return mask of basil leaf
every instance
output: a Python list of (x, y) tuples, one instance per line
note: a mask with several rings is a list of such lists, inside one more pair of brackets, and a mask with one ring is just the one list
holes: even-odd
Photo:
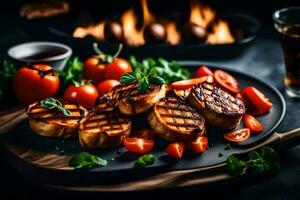
[(87, 152), (82, 152), (80, 153), (75, 155), (70, 159), (69, 164), (70, 166), (75, 168), (78, 169), (84, 169), (98, 167), (102, 166), (106, 166), (107, 165), (107, 161), (97, 156), (92, 155)]
[(154, 164), (155, 160), (155, 159), (154, 155), (150, 154), (146, 154), (144, 155), (139, 157), (135, 162), (135, 167), (143, 167)]
[(131, 84), (135, 81), (137, 80), (135, 76), (134, 77), (134, 73), (127, 73), (123, 75), (120, 79), (121, 84), (126, 84), (124, 85)]
[(149, 77), (151, 83), (157, 84), (160, 85), (165, 84), (165, 80), (161, 77), (159, 76), (153, 75)]
[(65, 115), (67, 116), (71, 116), (71, 111), (63, 107), (63, 106), (59, 101), (55, 99), (50, 97), (51, 98), (47, 98), (40, 101), (41, 105), (48, 108), (49, 109), (57, 108), (57, 109)]
[(143, 78), (145, 79), (140, 80), (138, 83), (137, 90), (140, 91), (138, 92), (142, 94), (147, 92), (148, 91), (150, 86), (147, 78)]

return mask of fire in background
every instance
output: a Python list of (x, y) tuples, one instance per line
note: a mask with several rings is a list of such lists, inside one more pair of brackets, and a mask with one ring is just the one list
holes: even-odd
[[(122, 42), (130, 46), (140, 46), (149, 43), (167, 43), (171, 45), (176, 45), (180, 43), (190, 44), (203, 43), (214, 45), (219, 44), (229, 44), (234, 42), (235, 40), (229, 26), (228, 22), (220, 18), (214, 9), (206, 5), (202, 5), (198, 0), (190, 0), (190, 6), (189, 19), (185, 24), (180, 27), (174, 20), (166, 19), (159, 19), (154, 16), (148, 8), (147, 0), (141, 0), (142, 17), (139, 19), (133, 8), (131, 8), (124, 12), (118, 20), (110, 20), (100, 21), (99, 23), (90, 25), (86, 27), (78, 27), (73, 31), (73, 36), (77, 38), (83, 38), (89, 35), (100, 41), (106, 40), (112, 42)], [(142, 21), (142, 25), (139, 25), (140, 20)]]

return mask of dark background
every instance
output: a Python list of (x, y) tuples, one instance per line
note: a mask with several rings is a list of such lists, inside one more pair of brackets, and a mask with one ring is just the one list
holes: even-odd
[[(120, 198), (146, 199), (151, 198), (168, 198), (175, 195), (178, 199), (185, 198), (195, 198), (200, 199), (207, 195), (213, 199), (219, 196), (223, 199), (300, 199), (300, 146), (291, 149), (282, 151), (281, 156), (282, 170), (278, 175), (270, 176), (242, 177), (230, 182), (220, 183), (215, 184), (204, 187), (199, 187), (162, 191), (153, 191), (145, 193), (113, 194), (76, 194), (62, 191), (50, 190), (35, 183), (34, 179), (29, 179), (21, 175), (9, 164), (0, 152), (0, 199), (54, 199), (71, 198), (75, 199), (100, 198), (107, 198), (111, 199)], [(262, 29), (257, 39), (240, 57), (223, 60), (219, 60), (216, 62), (203, 60), (203, 63), (226, 66), (229, 68), (235, 68), (266, 80), (273, 84), (283, 92), (283, 77), (284, 71), (281, 48), (275, 32), (272, 26), (272, 20), (271, 16), (274, 10), (284, 7), (295, 5), (300, 6), (300, 1), (274, 1), (252, 0), (234, 1), (230, 0), (222, 1), (218, 0), (208, 1), (204, 2), (211, 5), (219, 11), (226, 12), (226, 11), (244, 13), (248, 13), (258, 18), (262, 23)], [(18, 14), (20, 5), (25, 1), (14, 1), (5, 1), (5, 6), (0, 6), (0, 54), (5, 54), (6, 50), (11, 46), (18, 43), (33, 40), (26, 32), (20, 24)], [(84, 1), (74, 0), (71, 2), (81, 2), (72, 5), (76, 8), (82, 8), (94, 10), (104, 15), (106, 15), (120, 9), (127, 9), (130, 4), (137, 4), (137, 1), (118, 0), (100, 1)], [(278, 131), (282, 132), (290, 130), (294, 128), (300, 127), (299, 110), (300, 102), (292, 99), (284, 95), (287, 102), (287, 116)], [(177, 10), (188, 8), (188, 1), (154, 0), (150, 0), (150, 7), (153, 11), (162, 13), (171, 9)], [(107, 2), (111, 2), (108, 6)]]

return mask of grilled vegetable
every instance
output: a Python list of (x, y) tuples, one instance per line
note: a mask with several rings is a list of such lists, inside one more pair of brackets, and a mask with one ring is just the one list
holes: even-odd
[(210, 83), (206, 82), (205, 83), (199, 84), (193, 87), (190, 94), (187, 99), (190, 104), (195, 108), (200, 111), (203, 116), (208, 124), (221, 128), (226, 129), (232, 129), (239, 125), (242, 118), (245, 113), (245, 107), (243, 102), (229, 94), (229, 93), (218, 87)]
[(79, 132), (79, 140), (82, 147), (87, 148), (106, 148), (119, 146), (123, 142), (124, 138), (128, 137), (130, 135), (131, 127), (131, 121), (127, 117), (123, 116), (119, 113), (115, 112), (103, 112), (99, 113), (91, 112), (85, 118), (80, 121)]
[(199, 136), (203, 135), (205, 131), (204, 119), (197, 111), (182, 101), (179, 100), (172, 97), (166, 97), (159, 100), (155, 105), (153, 110), (148, 117), (148, 122), (156, 134), (162, 138), (170, 142), (183, 141), (190, 141), (194, 140)]
[(130, 85), (121, 85), (114, 87), (112, 91), (106, 95), (97, 99), (96, 104), (95, 110), (99, 111), (108, 110), (112, 110), (117, 106), (123, 114), (127, 115), (131, 115), (140, 114), (149, 111), (159, 99), (165, 96), (165, 85), (160, 86), (158, 85), (152, 85), (148, 90), (148, 92), (141, 94), (138, 91), (138, 85), (139, 84), (135, 83)]
[(42, 136), (49, 137), (68, 138), (73, 136), (77, 136), (78, 133), (77, 130), (80, 120), (87, 114), (87, 110), (77, 104), (72, 103), (61, 99), (56, 99), (48, 98), (50, 99), (45, 99), (39, 102), (29, 105), (27, 109), (27, 114), (29, 118), (29, 122), (31, 130), (36, 133)]

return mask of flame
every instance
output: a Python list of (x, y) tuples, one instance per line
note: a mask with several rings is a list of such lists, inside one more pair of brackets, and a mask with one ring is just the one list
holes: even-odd
[(215, 17), (216, 13), (214, 10), (207, 6), (203, 6), (196, 0), (191, 0), (190, 3), (190, 10), (191, 8), (190, 15), (190, 22), (196, 24), (205, 28), (210, 24)]
[(228, 23), (223, 20), (219, 20), (219, 22), (214, 24), (213, 25), (213, 31), (212, 33), (208, 35), (207, 42), (207, 43), (212, 44), (226, 44), (233, 43), (235, 40), (230, 31), (230, 29), (228, 25)]
[(137, 18), (134, 12), (133, 7), (125, 12), (121, 18), (121, 20), (123, 28), (124, 38), (127, 44), (131, 45), (132, 46), (137, 46), (141, 45), (145, 43), (142, 30), (137, 30)]
[(181, 36), (176, 27), (176, 24), (173, 22), (169, 22), (171, 23), (166, 24), (165, 29), (166, 27), (167, 37), (167, 42), (172, 45), (175, 45), (179, 43), (181, 39)]
[(73, 37), (78, 38), (83, 38), (89, 35), (90, 35), (97, 39), (98, 40), (103, 40), (104, 38), (104, 22), (100, 22), (100, 23), (86, 27), (77, 27), (73, 33)]
[[(207, 6), (200, 4), (199, 0), (190, 0), (190, 10), (189, 23), (193, 23), (203, 27), (207, 29), (211, 27), (211, 32), (208, 33), (207, 42), (209, 44), (224, 44), (233, 43), (235, 40), (231, 33), (229, 26), (227, 22), (223, 20), (216, 20), (217, 15), (215, 10)], [(141, 0), (141, 7), (143, 12), (142, 19), (142, 24), (138, 27), (139, 20), (133, 8), (128, 9), (121, 17), (120, 19), (123, 30), (124, 37), (124, 41), (127, 45), (134, 46), (139, 46), (145, 44), (145, 40), (143, 36), (143, 32), (146, 26), (155, 21), (155, 18), (149, 9), (148, 10), (147, 0)], [(78, 38), (83, 38), (89, 35), (100, 41), (105, 39), (104, 36), (104, 23), (106, 22), (102, 21), (97, 24), (86, 27), (77, 27), (73, 33), (73, 37)], [(166, 30), (167, 34), (167, 43), (171, 45), (175, 45), (180, 43), (181, 39), (181, 33), (177, 29), (176, 22), (171, 22), (167, 20), (163, 24)]]

